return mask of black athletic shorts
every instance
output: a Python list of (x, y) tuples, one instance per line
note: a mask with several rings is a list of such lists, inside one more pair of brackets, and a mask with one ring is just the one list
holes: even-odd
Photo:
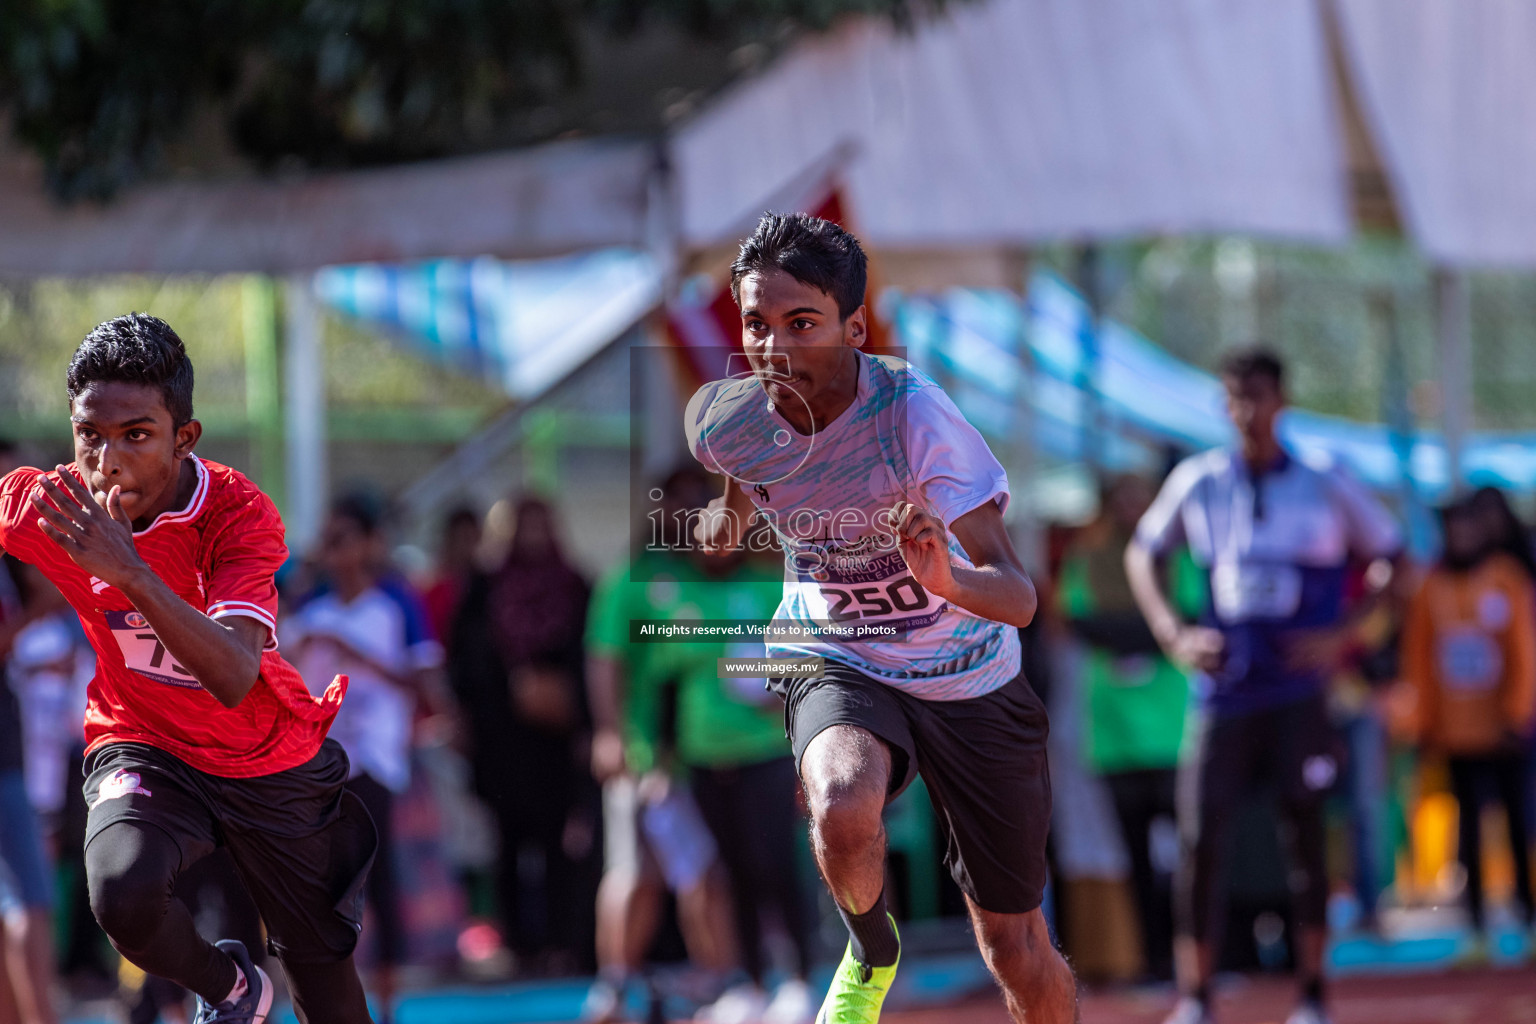
[(350, 771), (347, 756), (339, 744), (328, 738), (312, 760), (286, 771), (249, 778), (224, 778), (199, 771), (168, 752), (140, 743), (111, 743), (86, 757), (84, 794), (88, 808), (86, 847), (108, 826), (125, 820), (159, 827), (178, 844), (183, 871), (221, 845), (227, 848), (268, 930), (268, 950), (288, 963), (317, 964), (342, 961), (353, 953), (361, 929), (363, 885), (378, 844), (374, 826), (359, 798), (342, 788)]
[(916, 698), (877, 681), (844, 664), (829, 661), (821, 678), (793, 677), (770, 680), (770, 688), (785, 700), (785, 720), (797, 767), (811, 739), (834, 724), (864, 728), (885, 742), (892, 754), (891, 800), (920, 775), (926, 784), (945, 843), (944, 862), (961, 890), (983, 909), (996, 913), (1026, 913), (1040, 907), (1047, 879), (1046, 846), (1052, 803), (1046, 748), (1048, 724), (1045, 708), (1022, 674), (1001, 688), (984, 696), (958, 701), (933, 701)]

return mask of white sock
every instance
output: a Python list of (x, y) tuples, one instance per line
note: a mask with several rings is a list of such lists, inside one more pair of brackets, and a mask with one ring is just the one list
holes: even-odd
[(245, 996), (250, 988), (245, 975), (238, 965), (236, 965), (237, 978), (231, 992), (221, 1003), (231, 1004)]

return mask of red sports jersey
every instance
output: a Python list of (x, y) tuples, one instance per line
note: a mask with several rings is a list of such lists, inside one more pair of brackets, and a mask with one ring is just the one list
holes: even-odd
[(315, 755), (342, 701), (347, 679), (337, 676), (319, 700), (312, 696), (298, 672), (277, 653), (276, 624), (278, 601), (274, 575), (287, 556), (282, 522), (271, 500), (237, 470), (192, 457), (199, 482), (186, 508), (164, 513), (133, 538), (140, 558), (181, 598), (213, 618), (247, 616), (268, 626), (269, 640), (261, 660), (260, 678), (237, 708), (226, 708), (175, 662), (125, 595), (81, 569), (38, 525), (39, 515), (28, 501), (44, 472), (24, 467), (0, 479), (0, 548), (36, 566), (57, 586), (77, 612), (98, 658), (84, 722), (88, 751), (113, 742), (135, 741), (155, 746), (212, 775), (240, 778), (270, 774), (300, 765)]

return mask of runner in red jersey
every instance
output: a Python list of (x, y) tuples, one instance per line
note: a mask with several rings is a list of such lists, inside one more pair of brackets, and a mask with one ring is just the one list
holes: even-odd
[(170, 896), (178, 873), (220, 845), (228, 846), (267, 926), (270, 948), (285, 965), (297, 1015), (308, 1024), (370, 1020), (352, 957), (359, 929), (361, 884), (376, 845), (373, 826), (354, 797), (342, 791), (349, 765), (338, 744), (325, 738), (346, 689), (341, 676), (317, 700), (277, 650), (275, 572), (286, 557), (282, 523), (271, 501), (240, 473), (194, 455), (202, 426), (192, 418), (192, 365), (176, 332), (155, 317), (132, 313), (97, 326), (75, 352), (67, 376), (77, 460), (48, 473), (26, 467), (0, 479), (0, 548), (39, 567), (73, 605), (99, 658), (86, 719), (87, 870), (93, 911), (116, 948), (138, 967), (177, 982), (199, 996), (196, 1024), (261, 1024), (272, 1006), (272, 985), (239, 942), (209, 943), (198, 935), (185, 905)]
[(270, 500), (237, 471), (190, 455), (186, 460), (195, 483), (192, 499), (184, 509), (159, 514), (148, 527), (133, 532), (133, 547), (150, 571), (187, 605), (215, 621), (248, 618), (265, 630), (258, 682), (237, 706), (225, 709), (169, 652), (126, 594), (77, 565), (64, 546), (46, 536), (30, 500), (45, 479), (63, 491), (71, 481), (85, 482), (77, 465), (47, 473), (26, 467), (0, 482), (0, 543), (13, 554), (38, 566), (76, 608), (99, 659), (85, 724), (88, 753), (115, 741), (143, 742), (169, 752), (201, 771), (226, 777), (257, 777), (297, 766), (315, 755), (340, 704), (343, 687), (338, 679), (318, 701), (279, 653), (275, 636), (277, 601), (274, 573), (287, 557), (281, 520)]

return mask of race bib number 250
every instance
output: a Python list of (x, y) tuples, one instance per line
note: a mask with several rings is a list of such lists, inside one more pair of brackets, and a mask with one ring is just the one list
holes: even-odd
[(107, 621), (128, 668), (154, 681), (168, 685), (193, 689), (200, 688), (199, 682), (185, 669), (177, 663), (150, 627), (146, 618), (136, 610), (106, 612)]
[(801, 575), (799, 585), (814, 619), (835, 623), (878, 623), (901, 631), (924, 628), (936, 621), (948, 604), (942, 599), (927, 592), (909, 572), (899, 553), (892, 552), (866, 561), (857, 568), (831, 565)]

